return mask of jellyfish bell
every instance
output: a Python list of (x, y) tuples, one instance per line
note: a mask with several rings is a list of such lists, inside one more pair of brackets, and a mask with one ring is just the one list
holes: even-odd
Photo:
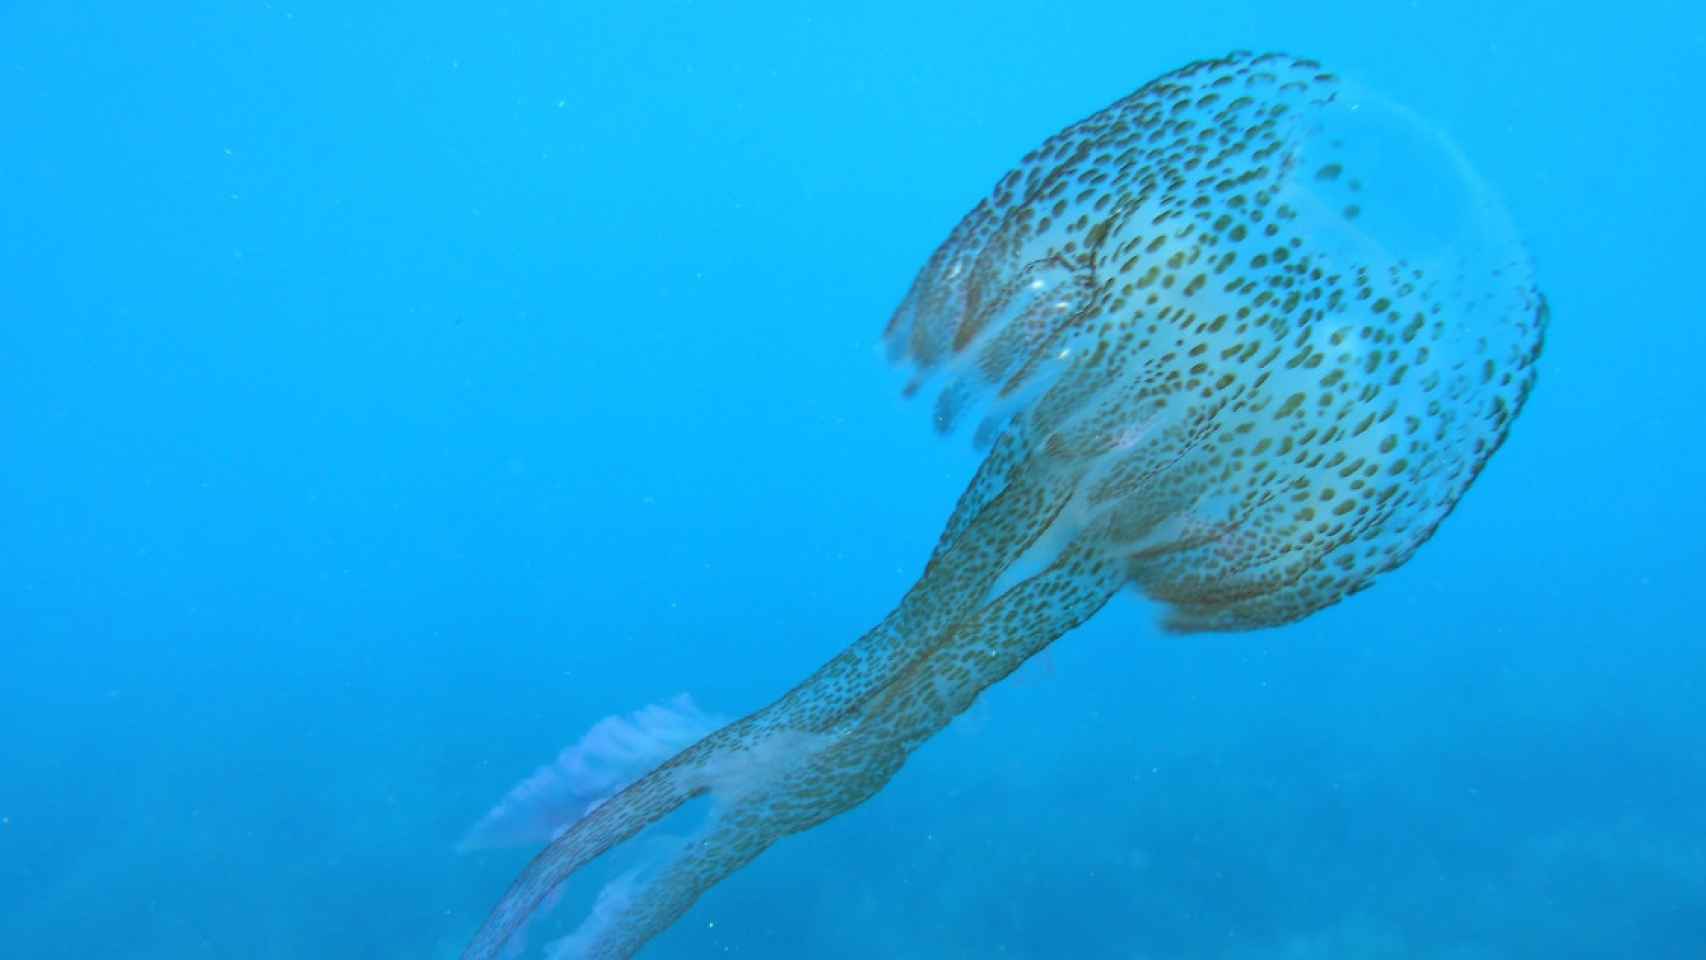
[[(1125, 556), (1133, 583), (1168, 607), (1166, 625), (1176, 630), (1243, 629), (1288, 623), (1354, 592), (1407, 559), (1452, 507), (1501, 440), (1531, 385), (1546, 314), (1524, 251), (1496, 198), (1449, 140), (1403, 108), (1300, 59), (1238, 56), (1178, 71), (1050, 139), (963, 221), (920, 275), (886, 331), (891, 355), (913, 370), (914, 389), (942, 380), (937, 427), (950, 430), (981, 402), (1027, 441), (1074, 494), (1046, 535), (1026, 553), (1024, 569), (1035, 569), (1046, 546), (1090, 535)], [(1049, 316), (1037, 304), (1064, 306)]]
[(1000, 680), (1132, 585), (1165, 607), (1165, 626), (1178, 631), (1251, 629), (1293, 622), (1358, 590), (1407, 560), (1449, 512), (1502, 441), (1531, 388), (1547, 315), (1525, 254), (1497, 203), (1450, 142), (1405, 112), (1297, 58), (1237, 54), (1177, 70), (1042, 143), (957, 225), (919, 274), (884, 333), (889, 356), (910, 370), (908, 393), (935, 394), (930, 416), (943, 433), (967, 427), (987, 454), (947, 521), (918, 580), (879, 624), (770, 706), (708, 734), (575, 820), (520, 875), (468, 947), (464, 960), (492, 960), (558, 886), (582, 866), (698, 797), (712, 796), (711, 818), (667, 863), (600, 898), (594, 922), (572, 940), (575, 953), (590, 958), (627, 958), (682, 915), (703, 892), (782, 838), (849, 810), (882, 788), (914, 750)]

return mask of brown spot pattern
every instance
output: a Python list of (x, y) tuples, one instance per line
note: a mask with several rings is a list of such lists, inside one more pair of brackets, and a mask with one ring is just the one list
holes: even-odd
[[(1373, 577), (1404, 562), (1443, 519), (1502, 440), (1532, 385), (1547, 314), (1521, 247), (1494, 201), (1451, 146), (1401, 110), (1345, 85), (1312, 62), (1278, 55), (1235, 55), (1172, 73), (1044, 142), (966, 216), (922, 271), (885, 332), (892, 357), (916, 371), (908, 392), (939, 382), (934, 418), (943, 432), (979, 415), (978, 439), (1022, 435), (1029, 455), (1076, 484), (1069, 522), (1125, 563), (1131, 582), (1165, 607), (1172, 630), (1240, 630), (1291, 622), (1366, 586)], [(1449, 222), (1427, 236), (1405, 226), (1439, 198)], [(1392, 154), (1438, 153), (1418, 177)]]

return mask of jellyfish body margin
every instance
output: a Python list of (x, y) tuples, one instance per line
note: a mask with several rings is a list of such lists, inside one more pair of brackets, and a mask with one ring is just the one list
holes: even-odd
[(1407, 560), (1445, 518), (1503, 440), (1532, 386), (1548, 315), (1525, 252), (1498, 203), (1452, 145), (1407, 113), (1304, 59), (1239, 53), (1173, 71), (1042, 143), (961, 221), (922, 269), (884, 332), (890, 358), (912, 372), (907, 393), (934, 393), (934, 424), (945, 433), (969, 423), (988, 454), (955, 507), (920, 577), (887, 618), (771, 705), (702, 737), (563, 829), (514, 882), (463, 954), (464, 960), (495, 960), (538, 907), (576, 870), (698, 796), (712, 799), (706, 824), (664, 864), (605, 888), (591, 918), (552, 957), (628, 958), (687, 911), (701, 893), (783, 838), (849, 810), (882, 789), (913, 751), (996, 683), (1130, 585), (1161, 606), (1171, 632), (1252, 630), (1295, 622), (1361, 589)]

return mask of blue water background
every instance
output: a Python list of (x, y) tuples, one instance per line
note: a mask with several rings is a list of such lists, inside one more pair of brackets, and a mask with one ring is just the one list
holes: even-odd
[[(1247, 635), (1168, 638), (1146, 604), (1126, 597), (1028, 666), (917, 755), (884, 794), (846, 817), (783, 843), (705, 898), (647, 957), (1123, 958), (1127, 960), (1706, 957), (1706, 652), (1700, 618), (1706, 508), (1702, 79), (1706, 17), (1696, 3), (849, 3), (17, 3), (0, 7), (0, 954), (8, 958), (454, 958), (528, 853), (453, 854), (455, 841), (508, 787), (600, 718), (689, 690), (704, 707), (733, 715), (765, 704), (879, 619), (917, 574), (977, 454), (934, 436), (876, 347), (882, 324), (933, 247), (1019, 156), (1047, 135), (1183, 62), (1241, 47), (1311, 55), (1409, 105), (1455, 139), (1502, 195), (1532, 250), (1555, 314), (1537, 391), (1503, 450), (1432, 543), (1371, 591), (1293, 627)], [(558, 928), (573, 927), (607, 869), (572, 883)]]

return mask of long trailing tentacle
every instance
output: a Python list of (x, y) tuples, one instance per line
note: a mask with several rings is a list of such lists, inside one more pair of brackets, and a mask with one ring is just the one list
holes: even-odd
[(508, 944), (562, 881), (589, 862), (680, 807), (694, 796), (694, 789), (679, 774), (681, 760), (700, 748), (695, 747), (645, 776), (577, 822), (529, 863), (490, 914), (464, 953), (463, 960), (498, 960)]
[(829, 730), (810, 732), (777, 728), (768, 710), (725, 728), (605, 804), (559, 839), (525, 870), (465, 954), (466, 960), (495, 960), (508, 940), (558, 884), (590, 860), (701, 793), (711, 793), (715, 805), (709, 822), (646, 880), (623, 879), (602, 896), (594, 917), (566, 942), (559, 955), (592, 960), (625, 959), (680, 917), (707, 889), (751, 861), (781, 837), (804, 830), (855, 807), (879, 791), (901, 767), (909, 753), (968, 707), (978, 694), (1101, 608), (1123, 583), (1119, 566), (1074, 544), (1042, 572), (1018, 584), (950, 630), (885, 689), (851, 709)]

